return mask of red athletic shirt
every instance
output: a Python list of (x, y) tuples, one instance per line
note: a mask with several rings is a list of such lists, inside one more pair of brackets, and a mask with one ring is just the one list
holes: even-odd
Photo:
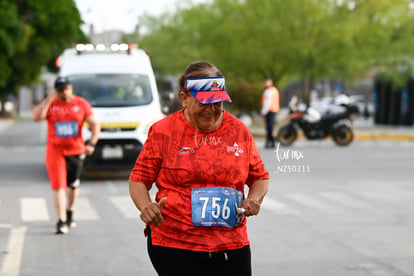
[(181, 110), (154, 124), (150, 129), (148, 138), (142, 150), (130, 175), (130, 179), (146, 184), (149, 190), (154, 182), (158, 189), (156, 200), (167, 197), (167, 201), (162, 210), (164, 221), (160, 226), (151, 225), (152, 241), (154, 245), (197, 251), (211, 252), (225, 250), (237, 249), (249, 244), (244, 217), (238, 227), (232, 228), (217, 226), (193, 226), (191, 196), (192, 188), (217, 187), (224, 187), (233, 188), (243, 192), (245, 184), (250, 185), (257, 180), (268, 179), (269, 175), (260, 156), (250, 131), (241, 121), (229, 113), (225, 111), (221, 125), (215, 130), (211, 132), (203, 132), (190, 125), (185, 119), (183, 110)]
[(84, 98), (73, 95), (73, 97), (68, 103), (55, 98), (50, 105), (46, 117), (48, 125), (48, 133), (47, 140), (49, 146), (55, 146), (60, 148), (64, 155), (74, 155), (83, 153), (85, 150), (85, 145), (82, 136), (82, 125), (86, 118), (92, 114), (92, 107)]

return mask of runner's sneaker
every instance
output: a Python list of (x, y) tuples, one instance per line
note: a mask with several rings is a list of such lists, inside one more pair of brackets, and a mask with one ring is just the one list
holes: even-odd
[(59, 219), (56, 226), (56, 234), (67, 234), (69, 230), (68, 229), (68, 225), (67, 227), (66, 223)]
[(72, 228), (76, 227), (76, 223), (73, 219), (73, 211), (71, 211), (67, 210), (67, 216), (66, 223), (68, 227)]

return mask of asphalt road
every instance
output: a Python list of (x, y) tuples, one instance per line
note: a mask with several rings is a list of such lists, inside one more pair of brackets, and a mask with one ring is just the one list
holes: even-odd
[[(270, 150), (263, 149), (264, 140), (258, 139), (257, 143), (267, 168), (271, 174), (270, 189), (259, 216), (248, 218), (248, 231), (252, 246), (253, 275), (315, 276), (334, 275), (381, 276), (385, 275), (398, 276), (414, 275), (414, 182), (413, 157), (414, 143), (409, 141), (356, 141), (348, 147), (337, 147), (330, 141), (297, 141), (293, 147)], [(44, 165), (45, 124), (28, 121), (18, 121), (0, 128), (0, 275), (156, 275), (147, 256), (142, 222), (129, 197), (127, 176), (119, 178), (84, 179), (75, 215), (79, 226), (63, 236), (53, 235), (56, 220), (47, 176)]]

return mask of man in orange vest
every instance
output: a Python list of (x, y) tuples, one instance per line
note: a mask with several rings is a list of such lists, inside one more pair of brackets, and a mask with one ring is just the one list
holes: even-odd
[(279, 93), (278, 89), (274, 86), (272, 78), (266, 78), (263, 82), (265, 88), (264, 92), (262, 96), (261, 107), (262, 105), (261, 111), (261, 115), (264, 117), (265, 121), (267, 137), (266, 138), (265, 148), (275, 148), (275, 143), (273, 135), (274, 126), (276, 118), (277, 113), (280, 107), (279, 102)]

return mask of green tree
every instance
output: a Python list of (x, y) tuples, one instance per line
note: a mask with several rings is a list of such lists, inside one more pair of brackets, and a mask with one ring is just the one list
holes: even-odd
[(79, 13), (73, 0), (38, 1), (26, 0), (0, 0), (0, 48), (1, 52), (0, 57), (0, 68), (2, 73), (0, 79), (0, 98), (4, 98), (7, 94), (13, 94), (17, 92), (19, 86), (23, 84), (30, 84), (37, 81), (40, 75), (43, 66), (52, 64), (55, 58), (60, 54), (63, 49), (68, 47), (72, 43), (85, 39), (80, 27), (82, 21)]
[[(356, 74), (366, 74), (374, 64), (389, 64), (406, 61), (412, 54), (411, 48), (413, 37), (413, 13), (408, 7), (406, 0), (389, 1), (385, 0), (290, 0), (216, 0), (207, 3), (180, 9), (175, 13), (167, 13), (158, 18), (146, 16), (139, 21), (150, 31), (140, 40), (140, 45), (150, 50), (156, 71), (171, 74), (181, 73), (185, 65), (194, 60), (207, 59), (219, 66), (228, 77), (228, 85), (230, 92), (234, 92), (235, 103), (244, 108), (257, 109), (257, 105), (253, 105), (253, 97), (257, 103), (261, 90), (261, 80), (265, 77), (271, 77), (276, 80), (279, 88), (293, 79), (300, 79), (304, 81), (303, 98), (308, 99), (310, 87), (317, 81), (324, 79), (338, 79), (351, 84)], [(251, 103), (246, 107), (245, 100)]]
[(12, 1), (0, 0), (0, 54), (0, 72), (1, 70), (0, 79), (0, 86), (5, 85), (12, 72), (8, 65), (8, 61), (14, 54), (16, 50), (16, 46), (21, 39), (22, 33), (19, 24), (18, 11), (16, 5), (13, 4)]

